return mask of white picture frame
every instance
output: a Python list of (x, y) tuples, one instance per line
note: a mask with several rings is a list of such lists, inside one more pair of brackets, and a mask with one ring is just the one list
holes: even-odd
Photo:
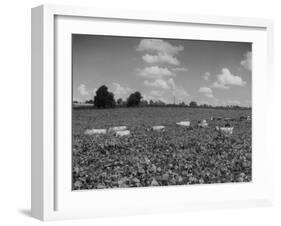
[[(270, 101), (265, 108), (264, 104), (271, 94), (270, 89), (272, 85), (273, 41), (273, 24), (271, 20), (247, 18), (174, 14), (168, 13), (138, 12), (94, 9), (79, 7), (48, 5), (44, 5), (32, 9), (32, 187), (31, 213), (33, 217), (43, 220), (50, 220), (150, 213), (215, 208), (249, 207), (271, 205), (273, 201), (273, 183), (272, 178), (267, 176), (272, 173), (273, 152), (270, 148), (266, 138), (271, 132), (267, 130), (266, 119)], [(70, 63), (71, 49), (69, 45), (70, 35), (74, 32), (92, 34), (163, 37), (171, 37), (168, 31), (153, 29), (160, 25), (174, 30), (175, 37), (194, 39), (206, 39), (206, 34), (212, 40), (243, 41), (253, 42), (257, 55), (253, 58), (253, 172), (253, 182), (246, 184), (236, 184), (162, 187), (133, 189), (135, 188), (100, 191), (71, 192), (70, 175), (69, 171), (71, 156), (69, 136), (64, 139), (59, 135), (64, 128), (67, 132), (70, 128), (69, 120), (71, 116), (68, 100), (71, 87), (71, 79), (68, 75), (71, 71)], [(188, 35), (178, 29), (178, 25), (185, 31), (187, 26), (191, 31)], [(95, 200), (95, 206), (86, 204), (85, 200)]]

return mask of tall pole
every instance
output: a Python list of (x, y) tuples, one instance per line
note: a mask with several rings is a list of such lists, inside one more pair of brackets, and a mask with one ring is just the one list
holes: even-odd
[(174, 106), (175, 104), (175, 96), (173, 96), (174, 98)]

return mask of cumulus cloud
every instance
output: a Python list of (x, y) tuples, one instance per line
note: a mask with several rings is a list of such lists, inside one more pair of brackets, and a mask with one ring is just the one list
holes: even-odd
[(174, 91), (173, 89), (173, 94), (176, 98), (178, 100), (182, 101), (186, 101), (186, 99), (190, 96), (188, 92), (184, 89), (180, 87), (175, 87)]
[(182, 87), (177, 86), (174, 81), (173, 78), (171, 78), (168, 80), (168, 83), (170, 86), (171, 87), (173, 96), (178, 100), (184, 101), (191, 95)]
[(153, 64), (154, 63), (167, 63), (173, 65), (178, 65), (180, 64), (179, 60), (175, 57), (171, 55), (162, 53), (158, 53), (157, 55), (146, 54), (141, 58), (147, 63)]
[(227, 89), (229, 89), (229, 86), (227, 86), (224, 84), (218, 83), (220, 82), (215, 81), (212, 86), (214, 88)]
[(151, 90), (150, 93), (151, 96), (161, 97), (164, 93), (163, 91), (157, 90)]
[(81, 96), (85, 96), (89, 95), (89, 90), (87, 90), (86, 85), (82, 84), (81, 83), (78, 87), (78, 90)]
[(162, 79), (158, 79), (150, 81), (151, 80), (145, 80), (144, 83), (146, 86), (153, 87), (166, 90), (172, 89), (176, 89), (176, 85), (173, 79), (174, 78), (169, 78), (168, 80)]
[(117, 96), (115, 97), (126, 97), (129, 93), (133, 91), (134, 90), (128, 87), (124, 87), (119, 84), (120, 83), (113, 82), (112, 85), (113, 89), (113, 93)]
[(245, 53), (241, 62), (240, 63), (243, 67), (251, 71), (252, 69), (252, 52), (249, 51)]
[(172, 89), (175, 89), (176, 87), (176, 85), (173, 78), (169, 78), (167, 82)]
[[(159, 64), (163, 66), (152, 66), (146, 67), (138, 71), (138, 76), (145, 78), (144, 83), (145, 86), (154, 88), (149, 94), (150, 97), (162, 98), (163, 94), (171, 96), (172, 93), (177, 99), (185, 100), (190, 95), (182, 88), (177, 86), (173, 78), (176, 76), (176, 72), (185, 72), (189, 69), (180, 66), (180, 62), (177, 58), (177, 56), (180, 52), (184, 50), (184, 47), (180, 45), (173, 45), (169, 42), (159, 39), (142, 39), (137, 47), (137, 51), (144, 52), (144, 54), (142, 57), (143, 61), (149, 64)], [(174, 67), (168, 66), (164, 67), (162, 64), (168, 64)]]
[(233, 75), (228, 68), (223, 68), (221, 74), (217, 75), (217, 81), (214, 82), (213, 85), (214, 88), (222, 88), (226, 89), (229, 88), (229, 85), (239, 86), (243, 86), (246, 85), (246, 82), (242, 80), (242, 78), (236, 75)]
[(178, 46), (173, 45), (166, 41), (159, 39), (142, 39), (139, 44), (137, 48), (138, 51), (152, 51), (166, 54), (173, 55), (171, 56), (178, 54), (179, 52), (184, 50), (184, 47), (180, 45)]
[[(166, 94), (170, 96), (172, 94), (177, 100), (184, 101), (190, 96), (189, 94), (184, 88), (180, 87), (177, 86), (174, 81), (173, 78), (169, 78), (168, 80), (158, 79), (154, 81), (145, 80), (144, 83), (146, 86), (155, 88), (161, 90), (151, 90), (148, 97), (153, 100), (163, 100), (163, 95)], [(163, 101), (166, 102), (168, 101)]]
[(171, 69), (176, 72), (187, 72), (188, 70), (188, 68), (182, 67), (178, 67)]
[(152, 79), (162, 79), (164, 77), (171, 76), (175, 76), (175, 74), (168, 69), (169, 68), (156, 66), (152, 66), (150, 67), (146, 67), (140, 70), (139, 69), (138, 75), (145, 78)]
[(200, 87), (198, 91), (201, 93), (203, 93), (206, 97), (211, 98), (215, 97), (213, 95), (212, 89), (208, 87)]
[(165, 103), (169, 103), (168, 102), (165, 98), (161, 97), (163, 96), (149, 95), (144, 94), (142, 95), (144, 100), (151, 101), (149, 100), (155, 101), (159, 101), (159, 100)]
[(203, 78), (204, 80), (208, 81), (211, 74), (209, 73), (211, 72), (205, 72)]
[(169, 64), (178, 66), (180, 64), (179, 60), (175, 57), (179, 52), (184, 50), (184, 47), (180, 45), (178, 46), (173, 45), (166, 41), (159, 39), (142, 39), (139, 44), (137, 48), (137, 51), (145, 52), (149, 52), (143, 56), (142, 59), (147, 63), (153, 64), (160, 63), (167, 63)]
[(93, 96), (95, 93), (97, 89), (96, 88), (92, 89), (87, 88), (85, 84), (80, 84), (77, 88), (79, 95), (81, 96), (79, 97), (74, 98), (80, 101), (84, 101), (90, 98), (90, 99), (94, 97)]
[(146, 80), (145, 79), (144, 83), (146, 86), (158, 88), (167, 90), (171, 88), (170, 87), (167, 81), (166, 81), (162, 79), (157, 79), (152, 81)]

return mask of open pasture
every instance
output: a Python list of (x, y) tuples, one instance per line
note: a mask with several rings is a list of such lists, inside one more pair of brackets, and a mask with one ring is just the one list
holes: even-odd
[[(207, 109), (201, 108), (169, 107), (140, 107), (138, 108), (95, 109), (73, 109), (72, 121), (72, 142), (73, 152), (72, 165), (73, 169), (72, 176), (74, 190), (82, 189), (155, 186), (217, 183), (238, 182), (251, 182), (251, 149), (251, 120), (240, 119), (241, 115), (245, 117), (252, 114), (250, 110)], [(112, 133), (91, 135), (84, 135), (86, 129), (108, 129), (114, 126), (126, 126), (130, 132), (130, 136), (118, 137)], [(225, 126), (226, 122), (222, 120), (211, 120), (211, 118), (233, 118), (229, 123), (234, 129), (232, 135), (226, 136), (215, 130), (215, 126)], [(191, 126), (187, 128), (176, 125), (176, 122), (187, 120), (191, 121)], [(207, 119), (208, 127), (202, 128), (197, 127), (198, 120)], [(165, 125), (165, 131), (154, 131), (150, 128), (157, 125)]]

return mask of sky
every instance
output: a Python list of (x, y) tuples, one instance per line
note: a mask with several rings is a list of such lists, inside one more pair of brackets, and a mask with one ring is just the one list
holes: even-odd
[(76, 34), (72, 36), (72, 65), (73, 87), (73, 99), (82, 102), (86, 100), (93, 99), (96, 90), (102, 85), (106, 85), (109, 89), (109, 91), (114, 93), (115, 99), (121, 98), (125, 101), (132, 92), (140, 91), (144, 99), (153, 101), (160, 100), (166, 103), (173, 103), (175, 96), (176, 103), (184, 102), (187, 104), (191, 101), (195, 101), (200, 104), (223, 105), (230, 105), (251, 106), (252, 66), (252, 47), (251, 43), (196, 40), (170, 39), (164, 39), (89, 35), (84, 35)]

